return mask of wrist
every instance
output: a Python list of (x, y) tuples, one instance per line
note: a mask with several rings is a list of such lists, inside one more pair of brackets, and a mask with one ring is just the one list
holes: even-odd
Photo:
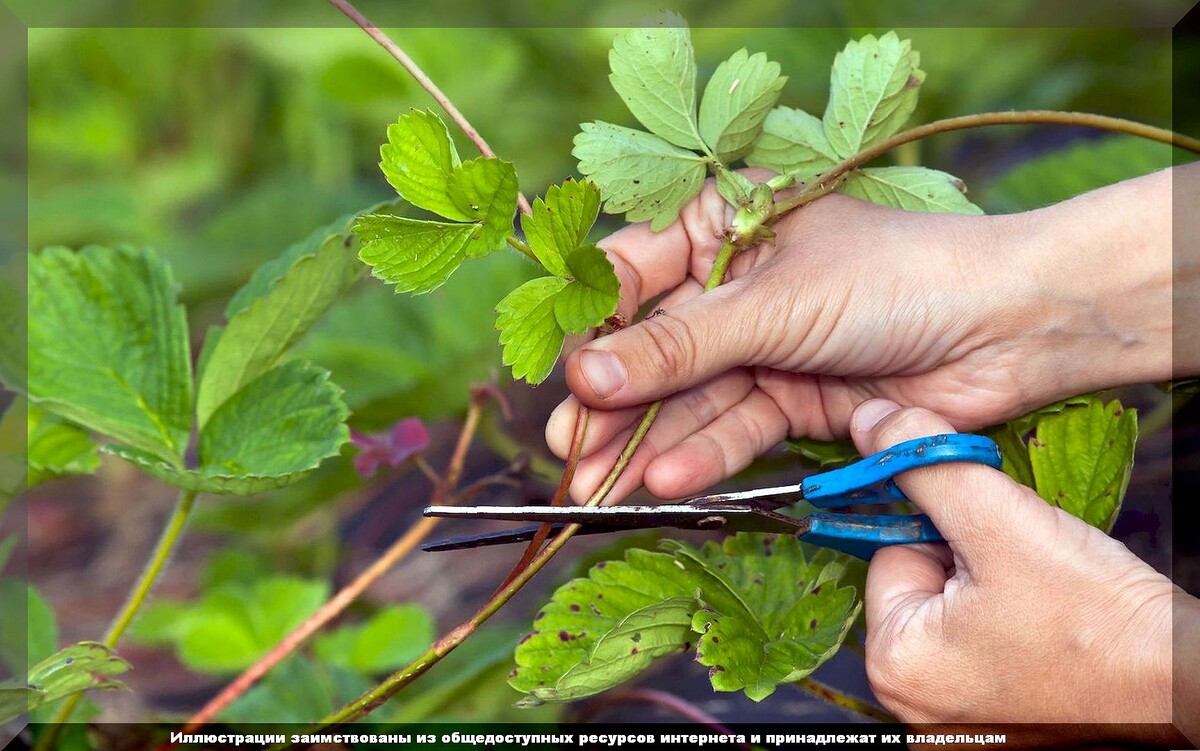
[(1020, 322), (1018, 329), (1028, 351), (1025, 379), (1045, 402), (1093, 390), (1132, 383), (1162, 381), (1171, 379), (1172, 292), (1170, 178), (1165, 172), (1114, 185), (1044, 209), (1007, 217), (1009, 233), (1006, 275), (1011, 276)]

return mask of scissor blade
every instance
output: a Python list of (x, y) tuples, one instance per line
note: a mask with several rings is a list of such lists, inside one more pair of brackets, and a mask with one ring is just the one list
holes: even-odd
[(778, 532), (795, 532), (797, 520), (774, 513), (751, 504), (733, 504), (698, 507), (691, 505), (668, 504), (656, 506), (563, 507), (528, 506), (506, 507), (495, 506), (473, 507), (434, 506), (424, 509), (425, 516), (452, 518), (465, 518), (562, 523), (575, 523), (600, 527), (632, 528), (670, 527), (679, 529)]
[(752, 502), (770, 507), (778, 507), (793, 504), (803, 499), (803, 484), (796, 484), (728, 493), (723, 493), (691, 498), (681, 503), (688, 506), (702, 507), (714, 505), (739, 504), (744, 504)]
[[(427, 552), (436, 552), (526, 542), (531, 541), (541, 525), (536, 524), (509, 530), (494, 531), (448, 538), (424, 543), (420, 549)], [(602, 527), (583, 526), (575, 535), (610, 533), (621, 531), (616, 527), (606, 526)], [(552, 524), (549, 532), (549, 536), (555, 536), (567, 525), (563, 524)]]

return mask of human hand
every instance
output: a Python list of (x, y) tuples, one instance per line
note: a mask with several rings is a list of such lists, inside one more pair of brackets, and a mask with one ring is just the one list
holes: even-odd
[[(1170, 246), (1162, 245), (1168, 295), (1149, 306), (1142, 297), (1110, 294), (1110, 277), (1136, 285), (1146, 274), (1121, 268), (1134, 254), (1129, 243), (1114, 243), (1110, 260), (1104, 245), (1078, 233), (1084, 225), (1114, 238), (1122, 236), (1107, 219), (1128, 195), (1073, 201), (1039, 212), (1007, 216), (921, 214), (880, 207), (835, 193), (786, 216), (775, 226), (777, 238), (734, 259), (729, 283), (700, 297), (720, 244), (728, 208), (711, 183), (670, 228), (655, 234), (645, 224), (627, 227), (601, 242), (622, 281), (621, 313), (630, 318), (640, 305), (665, 293), (662, 314), (585, 345), (567, 359), (567, 381), (574, 395), (557, 408), (547, 425), (547, 443), (559, 457), (568, 454), (578, 400), (594, 409), (571, 491), (577, 501), (587, 497), (611, 468), (648, 402), (666, 396), (663, 411), (608, 499), (619, 500), (643, 484), (661, 499), (695, 494), (744, 467), (784, 437), (845, 438), (852, 409), (871, 397), (884, 397), (937, 411), (962, 430), (996, 423), (1056, 400), (1096, 388), (1148, 378), (1148, 371), (1170, 363), (1169, 334), (1165, 356), (1148, 357), (1121, 335), (1122, 325), (1092, 298), (1119, 299), (1139, 316), (1158, 305), (1170, 321)], [(1142, 235), (1170, 231), (1169, 201), (1165, 221), (1154, 211), (1140, 214)], [(1145, 253), (1136, 261), (1152, 268)]]
[[(905, 545), (880, 549), (869, 564), (865, 598), (867, 675), (877, 699), (903, 722), (1171, 723), (1172, 602), (1194, 601), (1111, 537), (1049, 504), (1002, 473), (980, 465), (950, 464), (903, 473), (896, 480), (909, 498), (930, 517), (948, 541), (948, 545)], [(866, 455), (912, 438), (954, 431), (951, 425), (936, 414), (879, 399), (866, 402), (854, 411), (850, 428), (857, 448)]]

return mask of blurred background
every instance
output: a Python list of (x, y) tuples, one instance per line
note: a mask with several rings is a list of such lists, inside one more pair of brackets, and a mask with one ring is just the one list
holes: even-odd
[[(195, 346), (254, 268), (326, 222), (394, 195), (376, 167), (386, 125), (407, 108), (435, 105), (381, 49), (319, 2), (266, 19), (273, 24), (327, 23), (329, 28), (34, 28), (28, 33), (28, 247), (125, 243), (154, 246), (169, 259), (182, 286)], [(404, 469), (363, 482), (343, 456), (292, 488), (248, 500), (205, 498), (133, 639), (119, 651), (135, 665), (126, 678), (133, 691), (94, 696), (101, 721), (177, 718), (198, 707), (240, 669), (194, 648), (200, 638), (218, 655), (235, 629), (181, 633), (182, 614), (222, 587), (253, 588), (267, 577), (282, 583), (278, 603), (260, 592), (263, 611), (298, 611), (349, 580), (417, 518), (430, 490), (420, 473)], [(467, 466), (467, 482), (524, 455), (545, 475), (555, 467), (540, 437), (546, 414), (567, 392), (558, 374), (536, 389), (511, 385), (499, 364), (492, 306), (533, 270), (517, 253), (506, 251), (464, 266), (448, 285), (427, 297), (399, 297), (369, 278), (336, 307), (294, 353), (330, 368), (353, 411), (352, 426), (372, 432), (413, 414), (427, 421), (432, 434), (429, 462), (443, 465), (473, 384), (498, 379), (515, 407), (511, 421), (491, 412)], [(1091, 110), (1200, 134), (1196, 110), (1172, 124), (1171, 34), (1161, 29), (899, 28), (901, 38), (911, 38), (927, 76), (912, 123), (989, 110), (1043, 108)], [(575, 173), (570, 144), (582, 120), (635, 124), (606, 79), (612, 28), (386, 28), (444, 90), (502, 156), (516, 164), (526, 196)], [(47, 482), (28, 495), (30, 578), (56, 613), (58, 644), (99, 637), (143, 563), (174, 494), (114, 459), (105, 459), (96, 476)], [(1169, 165), (1173, 156), (1166, 147), (1065, 128), (1012, 127), (938, 136), (891, 158), (949, 171), (966, 180), (971, 198), (988, 212), (1013, 212), (1053, 203), (1093, 187)], [(579, 541), (473, 641), (457, 665), (441, 666), (378, 718), (547, 719), (560, 710), (513, 711), (516, 695), (504, 684), (514, 639), (555, 585), (580, 570), (581, 552), (602, 543)], [(828, 28), (755, 28), (780, 23), (771, 3), (681, 8), (693, 27), (701, 80), (739, 47), (766, 52), (790, 77), (780, 103), (822, 113), (833, 55), (852, 37), (879, 31), (847, 1)], [(516, 550), (411, 555), (343, 619), (352, 624), (394, 603), (413, 603), (402, 637), (422, 646), (482, 603)], [(1130, 495), (1115, 534), (1162, 570), (1170, 559), (1170, 446), (1166, 398), (1150, 386), (1118, 393), (1160, 429), (1144, 430)], [(346, 665), (319, 646), (287, 664), (226, 717), (311, 720), (363, 689), (381, 665)], [(702, 668), (675, 660), (673, 686), (722, 719), (841, 719), (840, 712), (785, 690), (763, 706), (709, 691)], [(846, 651), (817, 676), (851, 691), (864, 692), (861, 659)], [(796, 476), (789, 459), (770, 457), (730, 485), (782, 471)], [(553, 489), (532, 477), (494, 503)], [(620, 227), (620, 217), (602, 216), (598, 236)], [(596, 17), (594, 27), (625, 20), (617, 14)], [(474, 147), (454, 133), (461, 154), (472, 155)], [(639, 717), (665, 720), (644, 707)]]

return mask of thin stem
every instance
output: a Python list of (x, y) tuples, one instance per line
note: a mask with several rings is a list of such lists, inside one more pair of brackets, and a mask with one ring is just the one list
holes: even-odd
[[(562, 506), (568, 495), (570, 487), (579, 463), (590, 414), (590, 410), (580, 402), (577, 409), (575, 429), (573, 434), (563, 475), (550, 502), (551, 506)], [(542, 523), (530, 541), (518, 562), (514, 565), (509, 574), (500, 585), (497, 591), (502, 590), (531, 563), (547, 538), (552, 528), (552, 523)]]
[(486, 446), (500, 456), (510, 462), (527, 459), (529, 473), (541, 480), (551, 483), (557, 483), (565, 468), (556, 461), (550, 459), (530, 447), (526, 446), (498, 427), (493, 419), (484, 419), (479, 428), (479, 437)]
[(904, 131), (882, 141), (845, 160), (819, 176), (806, 188), (795, 195), (777, 202), (775, 216), (779, 215), (817, 199), (836, 188), (849, 172), (897, 147), (935, 134), (992, 125), (1054, 124), (1086, 127), (1129, 134), (1200, 153), (1200, 140), (1164, 129), (1120, 118), (1088, 113), (1042, 110), (983, 113), (943, 119)]
[[(410, 528), (370, 565), (238, 677), (189, 719), (182, 732), (192, 732), (208, 723), (314, 634), (344, 610), (427, 537), (441, 519), (423, 518)], [(472, 400), (444, 476), (435, 480), (431, 505), (440, 505), (454, 493), (465, 462), (465, 458), (478, 426), (485, 398), (479, 397)], [(472, 495), (482, 487), (478, 483), (469, 487), (463, 496)], [(456, 503), (465, 497), (453, 497)]]
[(506, 239), (508, 245), (517, 250), (536, 263), (541, 267), (542, 263), (535, 255), (529, 245), (520, 240), (514, 236), (510, 235)]
[(734, 255), (735, 245), (731, 239), (726, 239), (714, 261), (713, 266), (704, 288), (706, 292), (714, 289), (722, 283), (730, 263)]
[[(589, 702), (580, 711), (576, 719), (577, 723), (586, 723), (606, 708), (621, 704), (653, 705), (671, 712), (693, 723), (702, 725), (724, 735), (735, 734), (718, 719), (683, 698), (667, 692), (650, 689), (630, 689), (624, 691), (608, 693)], [(750, 744), (737, 744), (737, 748), (750, 749)]]
[[(181, 491), (175, 506), (158, 540), (145, 569), (134, 586), (125, 604), (112, 621), (103, 639), (103, 645), (114, 650), (126, 631), (136, 617), (171, 555), (182, 534), (184, 527), (193, 507), (197, 493), (193, 491)], [(62, 724), (68, 720), (84, 695), (78, 692), (65, 702), (55, 716), (50, 726), (34, 747), (39, 751), (53, 748)]]
[[(377, 27), (373, 24), (348, 0), (328, 0), (331, 4), (362, 29), (395, 59), (399, 62), (418, 84), (426, 90), (485, 157), (494, 158), (495, 153), (483, 137), (430, 78), (399, 46)], [(523, 213), (527, 214), (531, 213), (530, 205), (522, 193), (518, 192), (518, 203)]]
[(1138, 426), (1139, 437), (1144, 439), (1171, 425), (1174, 415), (1191, 400), (1191, 395), (1177, 392), (1166, 394), (1166, 398), (1143, 417), (1139, 417)]
[(877, 721), (888, 723), (898, 723), (899, 719), (884, 710), (825, 684), (809, 678), (804, 678), (791, 684), (823, 700), (841, 708), (856, 712)]

